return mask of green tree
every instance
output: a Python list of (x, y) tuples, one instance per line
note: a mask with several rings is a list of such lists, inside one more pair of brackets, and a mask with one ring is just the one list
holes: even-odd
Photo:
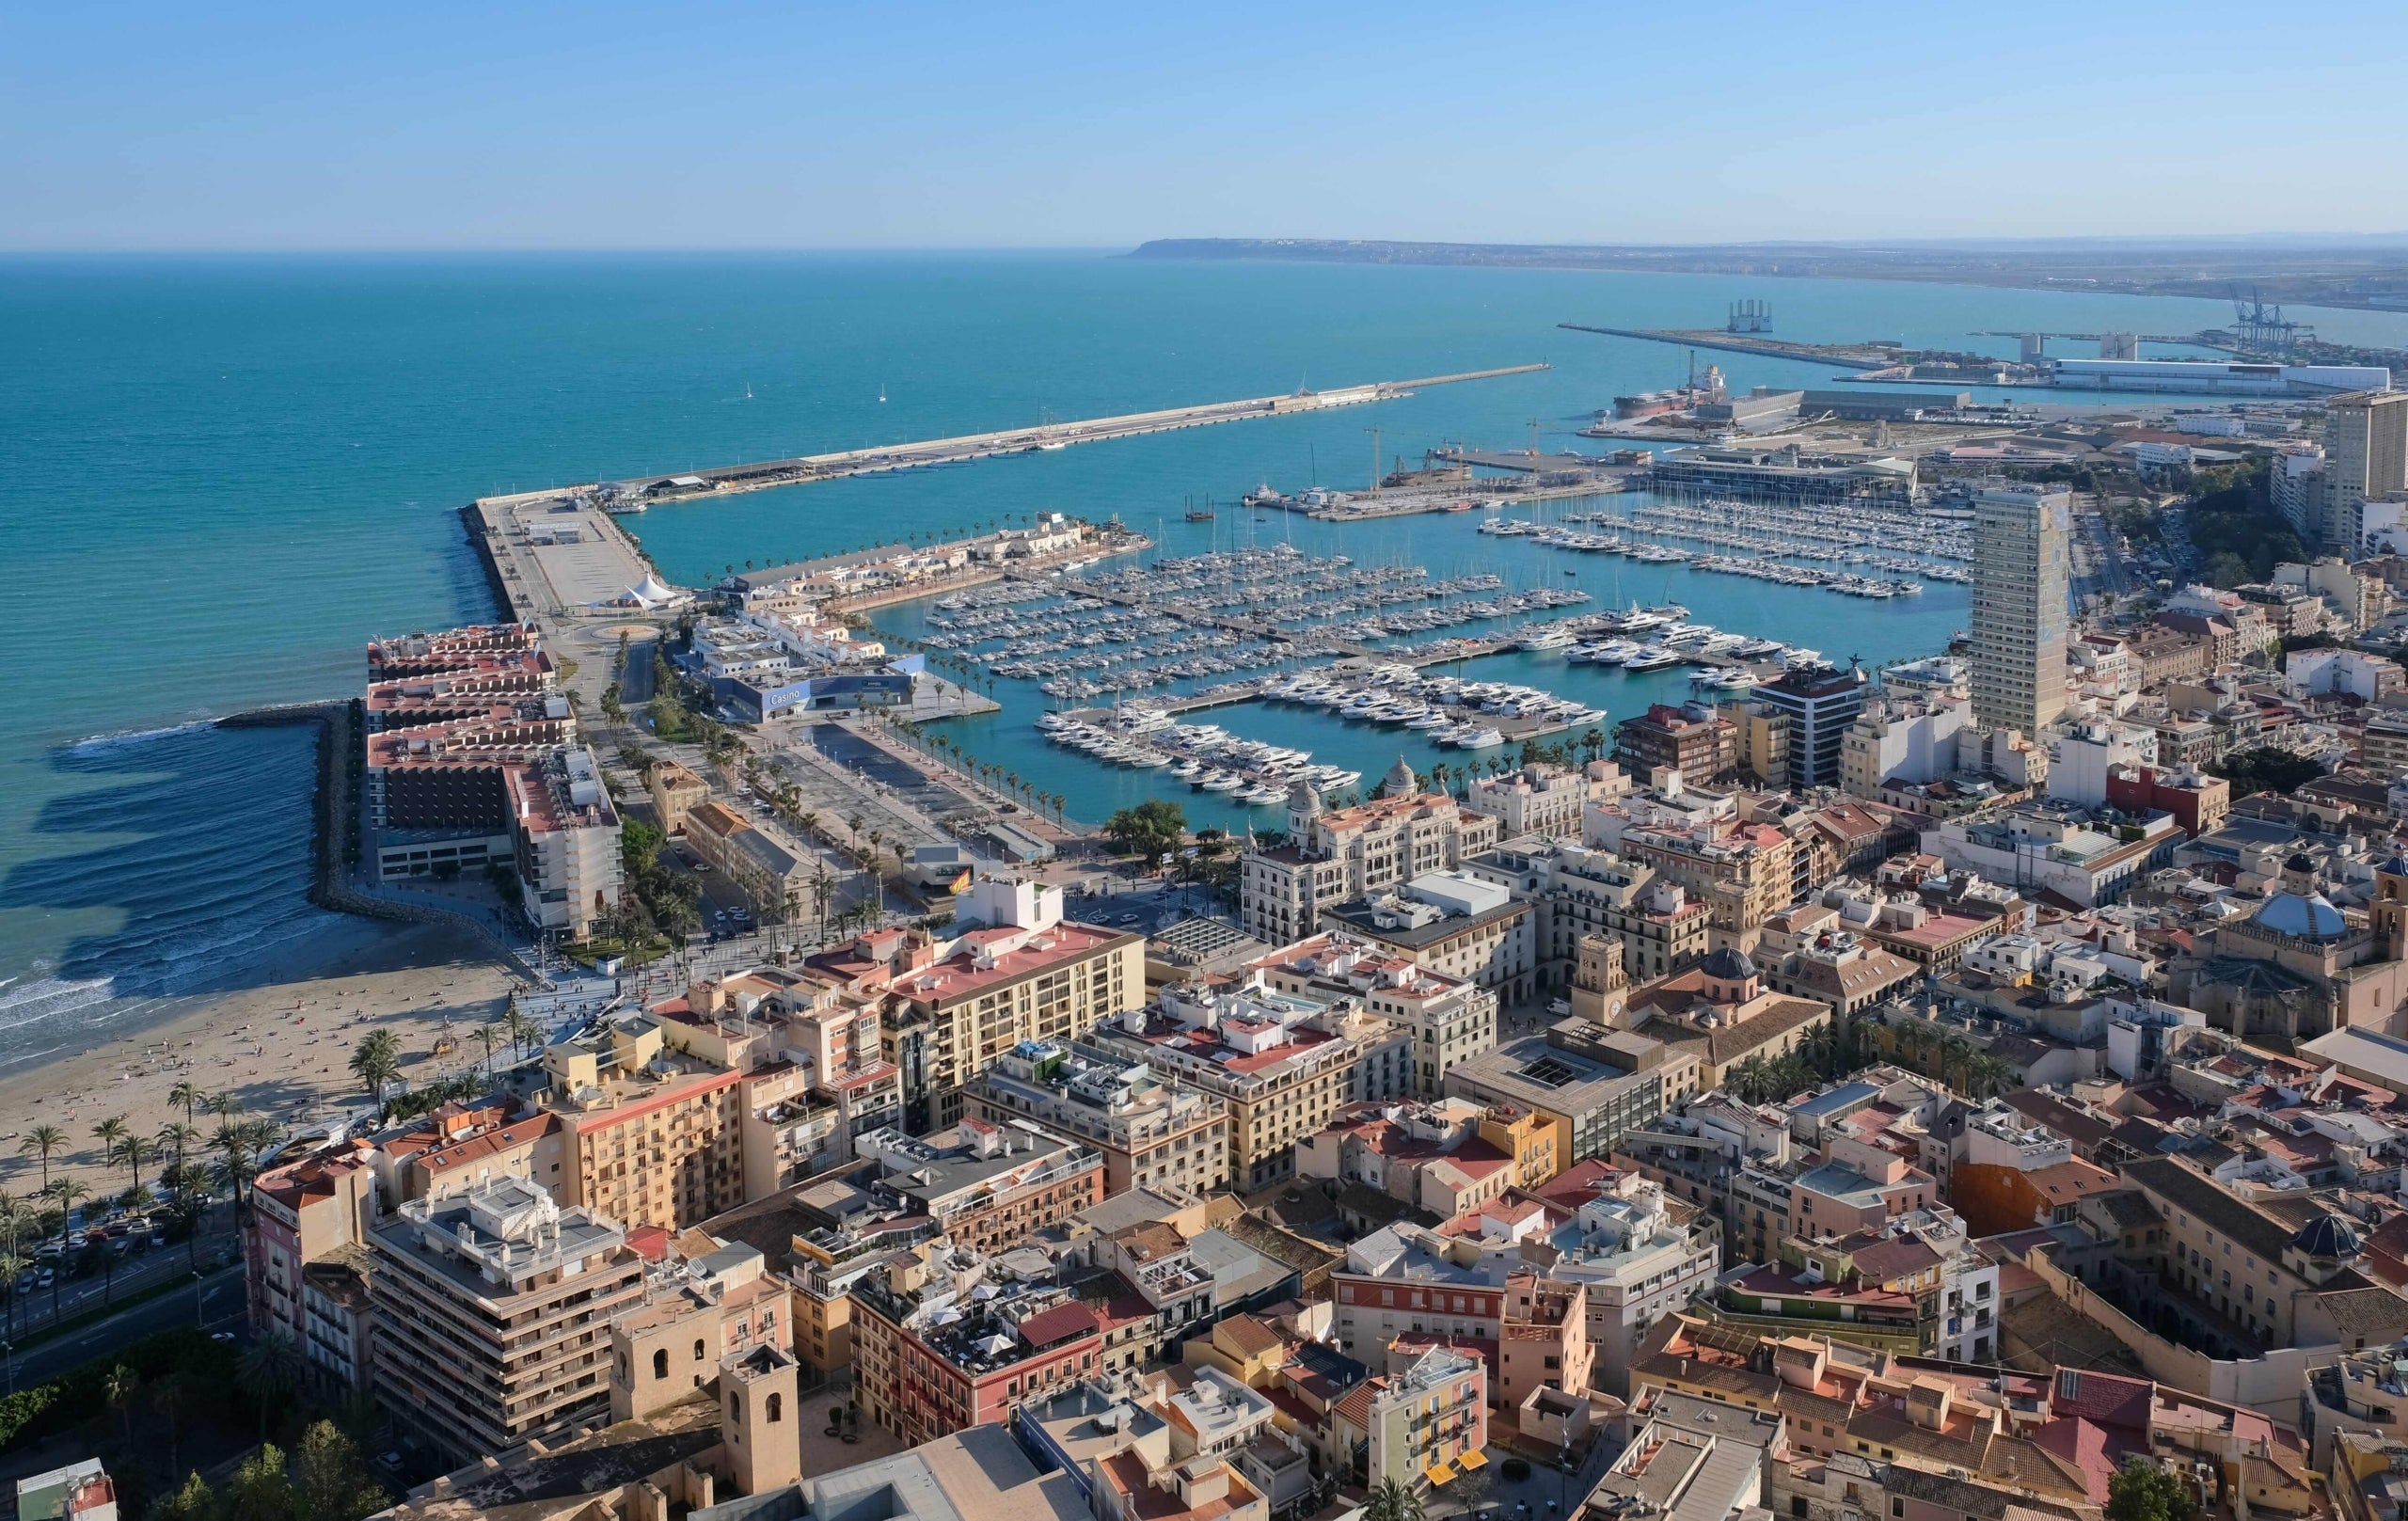
[(243, 1463), (225, 1496), (220, 1521), (301, 1521), (300, 1497), (288, 1474), (285, 1453), (274, 1444), (264, 1444)]
[(298, 1454), (300, 1515), (303, 1521), (356, 1521), (390, 1503), (385, 1489), (368, 1473), (355, 1441), (331, 1421), (320, 1420), (307, 1430)]
[(2189, 1521), (2194, 1511), (2186, 1489), (2175, 1475), (2147, 1456), (2134, 1455), (2126, 1461), (2109, 1480), (2109, 1496), (2104, 1509), (2107, 1521)]
[(131, 1175), (131, 1191), (141, 1192), (141, 1170), (144, 1165), (155, 1160), (159, 1153), (157, 1143), (140, 1135), (128, 1133), (114, 1144), (111, 1160), (127, 1166)]
[(1182, 807), (1174, 802), (1157, 799), (1117, 811), (1105, 823), (1102, 833), (1117, 851), (1141, 856), (1149, 863), (1159, 856), (1178, 848), (1186, 838), (1186, 823)]
[(197, 1471), (192, 1471), (180, 1489), (155, 1502), (149, 1513), (150, 1521), (220, 1521), (217, 1497)]
[(167, 1099), (170, 1103), (182, 1106), (185, 1110), (185, 1122), (190, 1125), (196, 1122), (195, 1109), (204, 1097), (198, 1085), (187, 1079), (179, 1081), (169, 1091)]

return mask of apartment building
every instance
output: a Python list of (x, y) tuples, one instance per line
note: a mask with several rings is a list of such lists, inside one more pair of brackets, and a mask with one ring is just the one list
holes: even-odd
[(1614, 757), (1635, 776), (1653, 779), (1659, 770), (1670, 769), (1689, 783), (1703, 783), (1732, 770), (1738, 761), (1735, 726), (1708, 709), (1655, 704), (1642, 714), (1616, 724)]
[(1842, 784), (1844, 742), (1865, 705), (1865, 679), (1860, 671), (1839, 672), (1827, 667), (1798, 667), (1752, 689), (1755, 703), (1788, 719), (1787, 785), (1797, 790)]
[(1412, 1035), (1415, 1059), (1415, 1091), (1426, 1097), (1439, 1093), (1447, 1071), (1496, 1045), (1498, 997), (1472, 976), (1438, 970), (1390, 939), (1348, 928), (1329, 930), (1248, 964), (1269, 989), (1328, 1004), (1355, 1000), (1370, 1013), (1387, 1020)]
[(1324, 909), (1365, 898), (1425, 874), (1459, 865), (1465, 856), (1492, 848), (1499, 835), (1497, 818), (1462, 809), (1451, 796), (1423, 793), (1410, 769), (1401, 760), (1385, 780), (1386, 796), (1354, 807), (1324, 812), (1318, 792), (1303, 783), (1291, 789), (1287, 844), (1246, 849), (1239, 865), (1242, 920), (1246, 932), (1272, 944), (1285, 944), (1315, 933)]
[(1228, 1105), (1218, 1096), (1164, 1082), (1146, 1063), (1102, 1063), (1084, 1057), (1066, 1043), (1032, 1041), (1014, 1046), (963, 1090), (968, 1117), (998, 1125), (1020, 1118), (1094, 1149), (1104, 1158), (1104, 1195), (1111, 1197), (1143, 1186), (1175, 1196), (1202, 1196), (1227, 1185), (1230, 1158)]
[(915, 1138), (896, 1130), (875, 1131), (855, 1138), (856, 1154), (878, 1165), (876, 1188), (903, 1199), (957, 1247), (982, 1253), (1001, 1252), (1102, 1200), (1103, 1166), (1101, 1156), (1083, 1144), (1050, 1135), (1027, 1120), (1015, 1118), (1001, 1124), (965, 1118), (943, 1133)]
[(307, 1305), (307, 1272), (311, 1265), (331, 1260), (347, 1248), (362, 1247), (379, 1211), (375, 1173), (364, 1152), (314, 1155), (261, 1173), (252, 1180), (249, 1209), (241, 1219), (249, 1326), (254, 1337), (278, 1332), (305, 1348), (313, 1340)]
[(1537, 763), (1513, 772), (1473, 780), (1461, 802), (1464, 810), (1498, 819), (1500, 838), (1512, 839), (1529, 835), (1578, 839), (1584, 809), (1589, 802), (1610, 802), (1630, 792), (1633, 781), (1613, 761), (1597, 760), (1574, 768)]
[(753, 912), (765, 921), (783, 922), (798, 917), (811, 898), (813, 869), (730, 807), (714, 801), (698, 801), (686, 808), (683, 835), (689, 848), (741, 893)]
[(1487, 1461), (1484, 1450), (1488, 1439), (1488, 1366), (1481, 1356), (1446, 1347), (1432, 1347), (1396, 1375), (1368, 1378), (1330, 1409), (1331, 1444), (1339, 1450), (1363, 1454), (1349, 1478), (1370, 1487), (1391, 1481), (1413, 1489), (1422, 1483), (1443, 1484)]
[(1592, 934), (1611, 936), (1621, 943), (1625, 965), (1642, 977), (1677, 971), (1703, 958), (1709, 948), (1710, 909), (1649, 865), (1582, 845), (1513, 841), (1467, 860), (1463, 870), (1467, 874), (1506, 885), (1533, 911), (1530, 932), (1537, 987), (1570, 987), (1582, 938)]
[(2408, 489), (2408, 391), (2355, 391), (2328, 399), (2323, 467), (2320, 493), (2325, 542), (2354, 557), (2365, 549), (2364, 510), (2367, 500)]
[(456, 1461), (465, 1462), (607, 1418), (610, 1403), (610, 1323), (642, 1301), (642, 1263), (618, 1226), (584, 1208), (563, 1208), (524, 1179), (497, 1178), (452, 1196), (407, 1201), (371, 1232), (375, 1387), (382, 1404), (406, 1428)]
[(1707, 906), (1710, 944), (1750, 951), (1755, 947), (1766, 918), (1794, 902), (1798, 895), (1798, 841), (1786, 831), (1773, 824), (1726, 816), (1687, 827), (1643, 824), (1624, 829), (1616, 849), (1627, 860), (1651, 868), (1658, 878)]
[(1213, 1095), (1228, 1106), (1230, 1186), (1249, 1193), (1293, 1175), (1293, 1143), (1323, 1127), (1342, 1104), (1406, 1097), (1418, 1090), (1414, 1037), (1386, 1017), (1371, 1013), (1356, 996), (1326, 1001), (1273, 988), (1263, 969), (1253, 969), (1241, 983), (1180, 985), (1164, 989), (1156, 1008), (1133, 1012), (1092, 1031), (1073, 1048), (1102, 1063), (1148, 1063), (1166, 1078)]
[(684, 833), (687, 815), (692, 808), (709, 800), (709, 785), (703, 777), (674, 761), (656, 759), (645, 773), (646, 791), (654, 805), (657, 824), (664, 837)]
[(975, 1252), (951, 1251), (930, 1262), (909, 1253), (870, 1271), (853, 1289), (856, 1392), (864, 1416), (908, 1443), (919, 1445), (978, 1424), (1006, 1420), (1019, 1405), (1042, 1402), (1097, 1371), (1102, 1344), (1095, 1313), (1058, 1285), (1002, 1278)]
[(1327, 927), (1341, 928), (1383, 952), (1443, 975), (1476, 983), (1504, 1001), (1527, 1000), (1534, 987), (1532, 912), (1502, 885), (1458, 871), (1432, 872), (1364, 901), (1331, 906), (1323, 910), (1322, 922)]
[[(959, 900), (960, 919), (977, 924), (936, 955), (933, 949), (886, 965), (887, 1014), (882, 1030), (885, 1056), (901, 1071), (906, 1130), (924, 1131), (950, 1126), (966, 1112), (962, 1089), (1006, 1054), (1024, 1042), (1061, 1042), (1105, 1021), (1143, 1007), (1147, 994), (1141, 935), (1065, 921), (1059, 887), (983, 877)], [(902, 945), (884, 947), (865, 937), (853, 953), (815, 959), (812, 964), (849, 975), (859, 960), (903, 955)]]
[(550, 1105), (560, 1117), (564, 1200), (626, 1225), (681, 1230), (744, 1202), (742, 1073), (734, 1066), (715, 1067), (670, 1051), (662, 1020), (647, 1014), (627, 1014), (607, 1019), (546, 1049), (542, 1062), (550, 1083)]
[(1973, 714), (1982, 724), (2036, 736), (2065, 708), (2066, 691), (2070, 497), (2062, 489), (2002, 482), (1977, 493), (1974, 499), (1975, 545), (1971, 622)]

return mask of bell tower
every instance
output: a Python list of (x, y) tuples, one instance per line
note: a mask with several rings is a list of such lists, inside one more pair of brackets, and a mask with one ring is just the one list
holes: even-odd
[(1619, 938), (1592, 933), (1583, 935), (1578, 943), (1570, 1000), (1574, 1015), (1602, 1025), (1619, 1025), (1625, 1004), (1628, 980), (1624, 965), (1624, 947)]
[(722, 1445), (733, 1485), (741, 1495), (757, 1496), (799, 1482), (800, 1476), (800, 1415), (798, 1409), (798, 1365), (795, 1358), (771, 1343), (763, 1343), (722, 1359), (720, 1369), (720, 1398), (722, 1408)]
[(2384, 959), (2396, 961), (2408, 959), (2408, 860), (2397, 854), (2375, 866), (2375, 890), (2368, 908), (2370, 927), (2384, 948)]

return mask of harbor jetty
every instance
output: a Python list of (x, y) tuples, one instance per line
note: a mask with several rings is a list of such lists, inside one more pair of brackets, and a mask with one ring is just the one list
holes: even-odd
[(1052, 422), (972, 435), (709, 467), (484, 499), (499, 503), (578, 494), (592, 496), (612, 512), (637, 513), (655, 503), (691, 500), (727, 493), (760, 490), (988, 458), (1050, 452), (1083, 443), (1400, 399), (1429, 388), (1529, 373), (1550, 368), (1543, 362), (1386, 382), (1318, 391), (1301, 388), (1289, 394), (1184, 406), (1095, 419)]
[(1900, 363), (1896, 345), (1877, 343), (1828, 344), (1798, 342), (1718, 329), (1640, 330), (1565, 322), (1557, 325), (1564, 329), (1707, 349), (1830, 365), (1860, 371), (1884, 370)]

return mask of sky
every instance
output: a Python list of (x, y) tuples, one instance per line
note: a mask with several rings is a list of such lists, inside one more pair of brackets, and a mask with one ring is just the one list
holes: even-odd
[(607, 248), (1124, 247), (1151, 237), (1250, 236), (1607, 242), (2397, 231), (2408, 226), (2399, 189), (2408, 125), (2395, 108), (2408, 4), (2331, 0), (2299, 10), (2210, 0), (2008, 0), (1988, 4), (1445, 4), (986, 5), (628, 4), (354, 5), (77, 1), (0, 8), (0, 249), (22, 251)]

